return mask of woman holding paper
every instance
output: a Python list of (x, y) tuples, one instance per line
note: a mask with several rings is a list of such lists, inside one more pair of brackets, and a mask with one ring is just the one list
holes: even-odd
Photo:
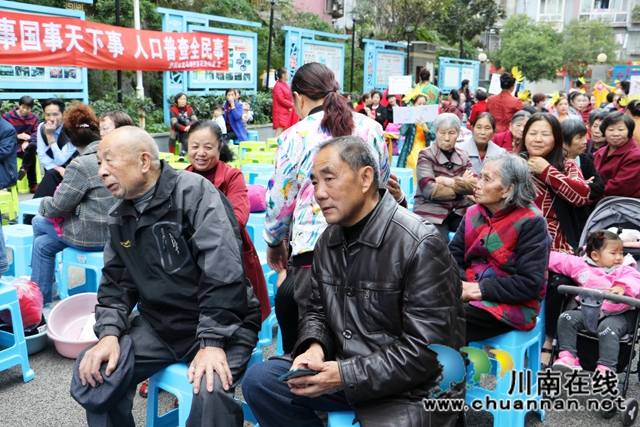
[(417, 169), (417, 189), (414, 201), (414, 212), (434, 224), (445, 240), (449, 241), (448, 232), (456, 230), (467, 209), (473, 203), (465, 196), (473, 194), (473, 190), (477, 180), (468, 155), (465, 151), (455, 145), (461, 128), (461, 122), (456, 115), (449, 113), (443, 113), (436, 118), (432, 124), (437, 142), (419, 153)]

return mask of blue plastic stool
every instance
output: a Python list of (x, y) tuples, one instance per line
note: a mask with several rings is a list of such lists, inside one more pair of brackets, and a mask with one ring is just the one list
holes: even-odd
[(250, 225), (253, 229), (253, 234), (250, 233), (256, 251), (266, 252), (268, 247), (267, 243), (263, 240), (263, 231), (265, 228), (265, 222), (266, 212), (261, 212), (259, 213), (250, 213), (247, 225), (248, 230)]
[(328, 422), (326, 427), (360, 427), (359, 423), (352, 424), (356, 417), (354, 412), (348, 411), (343, 412), (328, 412)]
[(37, 199), (32, 199), (20, 201), (18, 207), (18, 223), (23, 225), (24, 221), (24, 214), (35, 215), (39, 215), (39, 207), (42, 200), (41, 198), (35, 198)]
[(274, 165), (270, 164), (250, 163), (246, 163), (241, 166), (242, 171), (245, 176), (247, 184), (255, 184), (255, 180), (259, 177), (266, 177), (270, 178), (273, 173), (274, 169)]
[[(185, 427), (191, 408), (193, 396), (193, 385), (188, 382), (187, 376), (188, 366), (183, 363), (176, 363), (171, 365), (149, 378), (147, 413), (147, 427), (155, 427), (176, 426)], [(179, 407), (160, 416), (158, 414), (158, 400), (159, 388), (173, 394), (178, 398)], [(262, 351), (256, 348), (253, 351), (248, 367), (256, 363), (262, 362)], [(243, 411), (247, 420), (255, 423), (255, 418), (246, 403), (242, 401)]]
[(262, 186), (263, 187), (267, 189), (269, 189), (269, 181), (272, 179), (268, 176), (258, 176), (253, 180), (253, 184)]
[(275, 356), (283, 356), (284, 354), (281, 331), (279, 326), (278, 325), (277, 334), (277, 338), (276, 345)]
[(272, 344), (273, 340), (273, 326), (277, 323), (277, 319), (275, 313), (275, 308), (272, 308), (270, 314), (264, 321), (258, 335), (258, 347), (261, 348), (266, 347)]
[[(484, 388), (477, 384), (466, 392), (466, 403), (469, 404), (476, 399), (484, 400), (486, 396), (499, 401), (516, 400), (539, 400), (543, 397), (537, 394), (537, 377), (540, 370), (540, 356), (545, 333), (544, 320), (544, 303), (532, 331), (514, 331), (478, 342), (471, 342), (469, 346), (481, 349), (486, 346), (501, 350), (507, 351), (513, 359), (514, 363), (513, 369), (518, 372), (532, 371), (531, 395), (518, 392), (518, 386), (512, 394), (508, 393), (511, 383), (508, 373), (497, 382), (493, 390)], [(487, 411), (493, 414), (495, 427), (501, 426), (518, 427), (525, 425), (526, 410), (503, 410), (491, 408)], [(491, 374), (497, 377), (500, 366), (495, 358), (490, 357), (491, 365)], [(546, 415), (544, 410), (538, 410), (542, 422)], [(525, 366), (525, 358), (528, 358), (528, 366)]]
[(272, 270), (265, 273), (265, 280), (268, 292), (270, 303), (272, 307), (275, 307), (275, 296), (277, 289), (276, 285), (278, 278), (278, 273)]
[(32, 380), (35, 375), (29, 364), (27, 349), (19, 302), (16, 289), (12, 286), (0, 283), (0, 311), (7, 310), (10, 312), (14, 333), (0, 331), (0, 347), (7, 347), (0, 350), (0, 371), (10, 368), (17, 365), (21, 365), (24, 382)]
[(2, 228), (4, 236), (6, 248), (12, 250), (12, 260), (8, 271), (5, 275), (14, 277), (27, 276), (31, 276), (31, 269), (30, 265), (31, 259), (31, 254), (34, 240), (32, 226), (21, 224), (5, 226)]
[(258, 141), (259, 136), (258, 131), (247, 130), (248, 140), (253, 141)]
[[(61, 279), (58, 287), (60, 299), (65, 299), (69, 296), (85, 292), (97, 292), (101, 276), (102, 269), (104, 266), (104, 254), (102, 251), (98, 252), (90, 252), (82, 251), (72, 248), (65, 248), (62, 253), (62, 270)], [(68, 281), (69, 278), (68, 269), (73, 266), (85, 269), (85, 283), (70, 289)]]
[(414, 174), (412, 169), (392, 167), (390, 172), (398, 177), (399, 183), (401, 188), (408, 200), (413, 197), (414, 191)]

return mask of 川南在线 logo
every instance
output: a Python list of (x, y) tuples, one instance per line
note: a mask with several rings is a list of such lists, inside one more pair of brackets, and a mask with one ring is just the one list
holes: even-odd
[(463, 347), (459, 350), (466, 353), (469, 367), (465, 367), (465, 361), (459, 351), (444, 345), (432, 344), (428, 348), (435, 352), (442, 371), (438, 379), (439, 387), (431, 393), (433, 398), (447, 397), (454, 398), (459, 396), (463, 390), (466, 377), (466, 387), (471, 388), (480, 383), (482, 374), (494, 374), (499, 382), (508, 372), (514, 369), (514, 361), (510, 354), (504, 350), (494, 349), (489, 350), (496, 362), (499, 372), (492, 372), (492, 365), (488, 355), (481, 349), (473, 347)]
[(473, 347), (462, 347), (461, 350), (467, 354), (467, 359), (469, 362), (467, 369), (467, 388), (471, 388), (480, 383), (482, 374), (495, 374), (497, 382), (502, 380), (508, 372), (514, 369), (514, 362), (512, 356), (504, 350), (494, 349), (489, 350), (495, 359), (497, 366), (498, 372), (492, 372), (492, 364), (487, 354), (481, 349)]

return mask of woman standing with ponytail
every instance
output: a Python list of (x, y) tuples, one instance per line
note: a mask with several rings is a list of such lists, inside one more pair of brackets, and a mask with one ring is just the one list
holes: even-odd
[[(269, 265), (273, 270), (280, 272), (287, 267), (287, 248), (283, 242), (289, 236), (291, 259), (287, 272), (287, 278), (279, 288), (276, 299), (276, 313), (283, 335), (283, 348), (290, 353), (297, 338), (298, 315), (302, 316), (311, 292), (310, 277), (314, 246), (327, 225), (320, 209), (314, 199), (314, 191), (310, 176), (315, 155), (314, 148), (328, 138), (350, 135), (358, 136), (371, 145), (379, 157), (380, 174), (379, 179), (381, 188), (386, 187), (389, 176), (389, 158), (381, 127), (378, 123), (362, 114), (353, 112), (339, 93), (339, 85), (330, 69), (319, 63), (309, 63), (299, 68), (292, 79), (291, 86), (294, 108), (301, 121), (288, 129), (280, 137), (280, 145), (276, 153), (275, 168), (267, 194), (267, 210), (264, 237), (269, 246), (267, 253)], [(405, 197), (400, 192), (395, 194), (398, 201)]]

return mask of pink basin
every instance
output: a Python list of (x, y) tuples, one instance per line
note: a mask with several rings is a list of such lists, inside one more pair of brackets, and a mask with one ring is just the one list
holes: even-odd
[(79, 340), (80, 335), (90, 314), (95, 311), (95, 306), (97, 303), (97, 293), (82, 293), (67, 298), (54, 307), (49, 316), (47, 334), (54, 342), (56, 349), (60, 355), (70, 358), (75, 359), (83, 349), (92, 344), (98, 342), (97, 336), (90, 340)]

